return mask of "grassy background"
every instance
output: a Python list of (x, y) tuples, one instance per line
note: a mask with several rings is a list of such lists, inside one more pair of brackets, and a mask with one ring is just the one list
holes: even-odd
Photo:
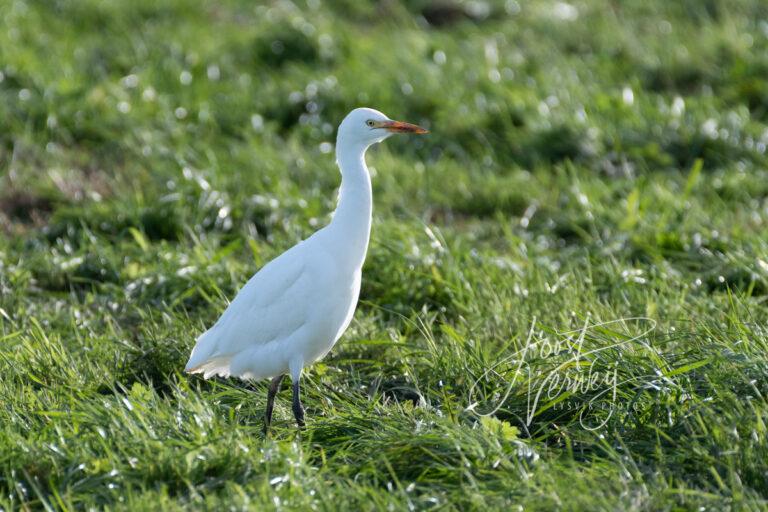
[[(768, 171), (768, 4), (760, 0), (497, 1), (468, 2), (313, 0), (267, 2), (0, 0), (0, 506), (5, 509), (165, 508), (412, 509), (765, 510), (768, 506)], [(431, 128), (430, 137), (393, 139), (369, 152), (376, 206), (360, 306), (349, 331), (327, 359), (309, 370), (305, 381), (308, 427), (299, 434), (293, 424), (287, 388), (278, 398), (272, 439), (260, 433), (266, 384), (190, 378), (180, 372), (196, 336), (216, 319), (241, 284), (260, 266), (328, 221), (339, 180), (332, 153), (336, 125), (349, 109), (364, 105)], [(589, 392), (529, 404), (528, 387), (581, 368), (562, 364), (578, 347), (526, 358), (526, 375), (515, 378), (514, 354), (528, 341), (563, 340), (567, 332), (606, 321), (584, 334), (582, 351), (624, 343), (582, 358), (596, 371), (617, 372), (616, 397)]]

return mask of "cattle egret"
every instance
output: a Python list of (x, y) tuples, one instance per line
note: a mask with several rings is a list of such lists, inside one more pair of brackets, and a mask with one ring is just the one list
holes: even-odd
[(189, 373), (202, 373), (205, 378), (215, 375), (245, 379), (272, 378), (268, 391), (265, 418), (265, 429), (270, 426), (275, 396), (286, 373), (290, 373), (293, 384), (293, 412), (299, 427), (304, 426), (304, 411), (300, 398), (300, 379), (303, 368), (327, 354), (349, 325), (357, 304), (361, 282), (361, 271), (368, 247), (372, 215), (372, 192), (370, 176), (364, 158), (367, 148), (395, 133), (428, 133), (425, 129), (412, 124), (391, 120), (379, 111), (367, 108), (359, 108), (350, 112), (339, 126), (336, 143), (336, 160), (342, 175), (342, 180), (337, 208), (329, 224), (271, 261), (253, 276), (239, 292), (215, 324), (198, 338), (185, 369)]

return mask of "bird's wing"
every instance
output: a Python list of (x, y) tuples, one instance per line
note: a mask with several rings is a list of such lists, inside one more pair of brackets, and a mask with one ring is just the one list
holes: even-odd
[(309, 239), (293, 247), (270, 262), (254, 275), (239, 292), (214, 326), (199, 337), (185, 369), (191, 372), (214, 360), (229, 357), (243, 350), (288, 337), (306, 322), (309, 307), (307, 293), (312, 281), (310, 274), (316, 265), (317, 251), (313, 251)]

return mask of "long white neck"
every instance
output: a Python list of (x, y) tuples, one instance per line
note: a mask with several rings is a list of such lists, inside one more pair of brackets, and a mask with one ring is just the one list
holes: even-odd
[(328, 227), (337, 245), (339, 256), (354, 264), (358, 268), (362, 267), (367, 251), (370, 234), (372, 215), (372, 192), (370, 176), (364, 158), (367, 146), (345, 143), (344, 139), (340, 137), (337, 141), (336, 150), (337, 163), (341, 171), (342, 179), (338, 204), (331, 222)]

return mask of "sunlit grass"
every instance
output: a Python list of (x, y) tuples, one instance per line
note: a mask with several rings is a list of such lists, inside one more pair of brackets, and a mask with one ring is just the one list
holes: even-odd
[[(7, 509), (386, 509), (761, 510), (768, 506), (768, 356), (768, 134), (768, 11), (762, 1), (600, 2), (290, 2), (10, 1), (0, 2), (0, 410), (0, 507)], [(306, 380), (307, 429), (296, 431), (285, 391), (278, 397), (271, 438), (261, 433), (265, 384), (189, 377), (181, 372), (194, 340), (256, 269), (328, 221), (339, 180), (331, 152), (335, 126), (347, 111), (363, 104), (432, 129), (425, 139), (393, 139), (369, 152), (375, 197), (374, 224), (359, 308), (348, 332), (326, 360), (309, 369)], [(536, 395), (537, 386), (587, 369), (617, 379), (606, 395), (593, 390)]]

